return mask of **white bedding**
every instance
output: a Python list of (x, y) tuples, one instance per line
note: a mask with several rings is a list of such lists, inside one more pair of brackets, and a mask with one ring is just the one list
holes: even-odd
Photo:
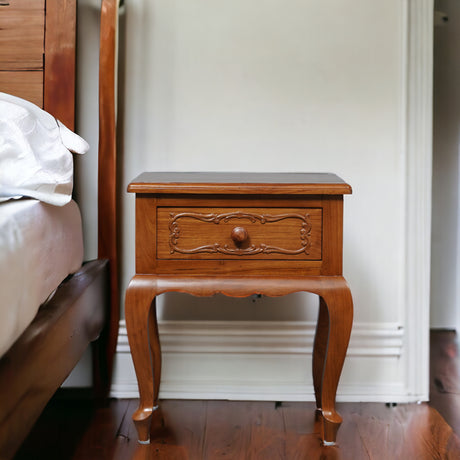
[(68, 275), (78, 270), (82, 263), (83, 253), (81, 218), (77, 204), (73, 201), (62, 207), (57, 207), (32, 199), (23, 199), (0, 203), (0, 357), (7, 350), (28, 326), (36, 314), (39, 307)]
[(71, 152), (78, 153), (85, 153), (89, 147), (83, 139), (68, 129), (50, 114), (24, 99), (0, 92), (0, 202), (24, 196), (35, 198), (45, 202), (59, 206), (66, 204), (71, 200), (73, 181), (73, 158)]

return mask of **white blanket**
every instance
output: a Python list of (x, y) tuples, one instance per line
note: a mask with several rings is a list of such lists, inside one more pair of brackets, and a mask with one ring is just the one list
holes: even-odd
[(71, 152), (78, 153), (85, 153), (89, 147), (83, 139), (68, 129), (51, 115), (30, 102), (17, 97), (0, 92), (0, 201), (25, 196), (32, 197), (54, 205), (61, 206), (69, 202), (71, 198), (73, 183), (73, 158)]
[(0, 356), (8, 349), (32, 321), (39, 307), (68, 275), (78, 270), (82, 263), (83, 253), (81, 218), (78, 206), (73, 201), (62, 207), (53, 206), (31, 199), (23, 199), (0, 203)]

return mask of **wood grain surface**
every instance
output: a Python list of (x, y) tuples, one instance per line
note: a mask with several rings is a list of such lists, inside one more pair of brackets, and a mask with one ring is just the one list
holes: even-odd
[[(322, 210), (315, 208), (234, 208), (158, 207), (157, 212), (157, 257), (161, 259), (229, 259), (247, 256), (253, 259), (276, 259), (321, 260)], [(232, 240), (232, 230), (238, 228), (247, 235), (239, 244)]]
[(144, 447), (136, 442), (136, 431), (130, 415), (137, 405), (137, 400), (113, 400), (107, 408), (97, 408), (81, 401), (55, 401), (49, 408), (15, 460), (90, 460), (214, 460), (225, 458), (236, 460), (400, 460), (412, 459), (429, 460), (435, 459), (456, 460), (460, 457), (460, 440), (437, 411), (426, 404), (399, 405), (390, 408), (378, 403), (343, 403), (338, 406), (345, 420), (338, 436), (338, 445), (334, 447), (322, 447), (313, 415), (314, 403), (295, 403), (216, 401), (187, 401), (163, 400), (161, 420), (154, 428), (155, 442)]
[[(140, 274), (189, 274), (194, 275), (215, 274), (230, 275), (234, 274), (263, 275), (279, 273), (288, 276), (340, 275), (342, 271), (342, 239), (343, 199), (342, 195), (262, 196), (221, 195), (217, 196), (181, 195), (176, 197), (169, 195), (136, 194), (136, 272)], [(211, 222), (189, 217), (176, 220), (177, 226), (170, 229), (170, 214), (178, 215), (182, 212), (191, 212), (221, 216), (232, 212), (256, 214), (255, 222), (243, 221), (250, 233), (250, 238), (246, 244), (237, 247), (232, 240), (230, 224), (235, 223), (235, 218), (226, 222), (217, 217)], [(260, 218), (263, 214), (271, 216), (280, 215), (287, 213), (303, 215), (308, 214), (311, 227), (308, 238), (307, 254), (302, 249), (302, 222), (297, 218), (284, 219), (277, 222), (262, 224)], [(171, 253), (171, 233), (178, 230), (176, 249)], [(264, 245), (286, 250), (274, 252), (268, 248), (267, 253), (261, 252)], [(243, 249), (239, 255), (235, 249)], [(288, 252), (297, 250), (297, 255)], [(248, 250), (253, 244), (255, 249)], [(190, 251), (201, 247), (199, 251)], [(225, 250), (226, 244), (230, 250)]]
[(18, 70), (42, 70), (44, 65), (43, 59), (44, 51), (45, 9), (45, 0), (9, 0), (7, 5), (0, 6), (0, 69), (5, 71)]
[[(460, 409), (460, 360), (456, 332), (436, 331), (431, 333), (431, 380), (429, 404), (402, 404), (392, 407), (377, 403), (338, 403), (338, 408), (344, 419), (338, 435), (338, 447), (322, 447), (314, 417), (314, 403), (287, 402), (190, 401), (162, 400), (162, 417), (155, 429), (156, 441), (147, 447), (136, 443), (136, 430), (130, 416), (138, 405), (138, 400), (112, 400), (109, 406), (96, 409), (92, 403), (79, 400), (53, 400), (48, 407), (15, 460), (89, 460), (118, 460), (183, 459), (196, 460), (226, 458), (244, 459), (377, 460), (435, 459), (456, 460), (460, 457)], [(233, 457), (224, 454), (228, 452), (239, 452), (243, 448), (241, 455)]]
[(0, 91), (9, 94), (25, 99), (33, 103), (42, 108), (43, 106), (43, 88), (44, 74), (43, 70), (29, 71), (6, 71), (0, 70)]
[(295, 292), (309, 292), (320, 295), (322, 308), (327, 312), (318, 331), (325, 337), (314, 341), (319, 350), (314, 349), (314, 375), (317, 392), (317, 409), (320, 414), (318, 422), (322, 439), (328, 442), (334, 442), (342, 420), (335, 407), (335, 396), (351, 332), (353, 313), (353, 306), (350, 289), (342, 276), (312, 277), (229, 277), (136, 275), (131, 281), (126, 294), (125, 309), (129, 343), (137, 377), (140, 395), (140, 403), (133, 415), (141, 442), (148, 442), (150, 438), (152, 418), (154, 422), (158, 420), (158, 393), (161, 370), (161, 355), (156, 316), (153, 305), (156, 296), (168, 292), (181, 292), (199, 296), (210, 296), (218, 293), (234, 297), (243, 297), (255, 294), (262, 294), (270, 296), (280, 296)]
[(44, 81), (43, 94), (44, 108), (63, 123), (71, 130), (75, 130), (75, 112), (76, 106), (75, 102), (76, 82), (76, 30), (77, 0), (46, 0), (45, 54)]
[(26, 99), (43, 108), (44, 100), (43, 95), (44, 73), (45, 8), (45, 0), (18, 0), (9, 2), (4, 6), (0, 6), (0, 91)]
[(49, 112), (61, 121), (71, 130), (75, 130), (76, 16), (76, 0), (47, 0), (45, 6), (45, 0), (15, 0), (8, 2), (8, 6), (0, 6), (0, 91), (15, 95), (30, 101)]
[(75, 275), (62, 284), (50, 301), (43, 305), (32, 323), (4, 356), (0, 360), (0, 459), (11, 458), (51, 397), (80, 359), (89, 342), (96, 339), (104, 321), (104, 305), (107, 300), (107, 261), (93, 261), (85, 265)]
[(313, 194), (329, 194), (338, 195), (351, 193), (351, 187), (335, 174), (327, 173), (266, 173), (184, 172), (145, 172), (133, 180), (128, 187), (128, 191), (137, 193), (214, 194)]
[(460, 358), (458, 336), (454, 331), (444, 331), (432, 331), (430, 338), (432, 345), (430, 351), (431, 366), (430, 367), (430, 401), (441, 413), (446, 420), (453, 428), (457, 435), (460, 436)]
[(116, 88), (116, 75), (117, 67), (116, 63), (118, 14), (119, 0), (103, 0), (101, 7), (99, 67), (99, 135), (98, 158), (98, 258), (108, 258), (110, 270), (110, 308), (108, 314), (109, 319), (103, 332), (101, 338), (107, 348), (103, 362), (105, 363), (104, 389), (103, 393), (108, 394), (111, 378), (118, 334), (118, 326), (120, 314), (120, 300), (118, 251), (119, 205), (117, 201), (117, 183), (118, 177), (117, 166), (116, 123), (116, 106), (115, 102)]
[(159, 420), (158, 391), (161, 367), (158, 332), (153, 305), (156, 296), (166, 292), (181, 292), (199, 296), (211, 296), (219, 293), (234, 297), (242, 297), (256, 294), (279, 296), (297, 292), (310, 292), (318, 295), (321, 300), (320, 322), (313, 352), (313, 374), (317, 405), (316, 415), (321, 437), (325, 444), (334, 444), (342, 419), (335, 409), (335, 396), (347, 349), (352, 325), (353, 305), (350, 289), (342, 276), (343, 194), (352, 190), (343, 180), (332, 174), (182, 173), (145, 173), (130, 184), (128, 190), (136, 193), (136, 273), (128, 287), (125, 303), (128, 336), (140, 393), (140, 403), (133, 415), (141, 443), (150, 443), (151, 425)]

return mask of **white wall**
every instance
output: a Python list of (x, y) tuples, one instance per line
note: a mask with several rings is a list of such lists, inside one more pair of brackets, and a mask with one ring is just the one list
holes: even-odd
[[(321, 2), (300, 0), (209, 1), (205, 0), (127, 0), (124, 16), (126, 47), (121, 80), (124, 85), (119, 126), (123, 133), (123, 223), (122, 284), (125, 288), (134, 271), (134, 196), (125, 193), (127, 183), (143, 170), (228, 171), (327, 171), (339, 174), (353, 186), (354, 194), (345, 198), (344, 273), (351, 286), (355, 303), (355, 327), (352, 337), (353, 351), (346, 365), (342, 388), (348, 399), (382, 399), (402, 400), (424, 397), (423, 391), (415, 395), (407, 389), (408, 369), (404, 351), (407, 321), (406, 250), (406, 192), (407, 29), (408, 25), (407, 2), (400, 0), (330, 0)], [(206, 299), (202, 302), (186, 296), (170, 295), (162, 312), (164, 338), (194, 337), (186, 322), (192, 318), (201, 321), (193, 326), (209, 332), (232, 320), (226, 333), (244, 335), (243, 354), (231, 349), (217, 353), (208, 347), (187, 355), (187, 346), (179, 350), (166, 346), (163, 396), (186, 397), (226, 396), (245, 398), (243, 390), (278, 373), (293, 349), (271, 347), (268, 340), (263, 352), (251, 353), (253, 332), (268, 324), (286, 325), (286, 338), (299, 337), (296, 322), (307, 329), (301, 361), (307, 363), (308, 339), (316, 312), (316, 302), (299, 294), (282, 299)], [(95, 43), (97, 0), (79, 1), (80, 131), (92, 143), (92, 153), (79, 161), (80, 184), (88, 257), (95, 257), (96, 225), (93, 181), (96, 146)], [(283, 395), (288, 399), (293, 386), (311, 383), (307, 366), (299, 376), (298, 355), (292, 355), (291, 366), (282, 371), (284, 384), (266, 391), (269, 396)], [(122, 333), (115, 379), (115, 395), (127, 395), (126, 385), (133, 385), (133, 374)], [(187, 395), (179, 383), (195, 379), (209, 390)], [(311, 388), (300, 393), (299, 399), (312, 398)], [(232, 368), (221, 367), (231, 356)], [(244, 389), (235, 392), (232, 383)], [(195, 365), (182, 369), (187, 362)]]
[(435, 27), (434, 34), (434, 114), (433, 165), (433, 211), (431, 305), (431, 327), (452, 329), (460, 327), (459, 314), (459, 273), (458, 269), (459, 253), (459, 184), (460, 102), (460, 3), (455, 0), (436, 0), (434, 8), (446, 14), (448, 21)]
[[(401, 154), (402, 91), (401, 76), (403, 41), (399, 0), (382, 2), (364, 0), (316, 2), (294, 1), (213, 1), (129, 0), (127, 11), (126, 113), (123, 118), (125, 130), (125, 185), (143, 170), (329, 171), (336, 172), (352, 184), (355, 194), (345, 202), (345, 274), (353, 287), (357, 321), (402, 321), (400, 304), (402, 289), (399, 270), (402, 247), (402, 204), (400, 199), (403, 182)], [(133, 196), (124, 194), (127, 215), (124, 224), (125, 239), (123, 281), (125, 285), (134, 272)], [(388, 226), (396, 230), (388, 237)], [(219, 312), (211, 307), (213, 316)]]

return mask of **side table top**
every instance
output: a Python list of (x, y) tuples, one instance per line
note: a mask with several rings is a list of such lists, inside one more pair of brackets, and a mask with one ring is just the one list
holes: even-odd
[(131, 182), (128, 187), (128, 192), (140, 193), (201, 194), (292, 194), (296, 195), (313, 194), (339, 195), (352, 193), (352, 188), (337, 175), (329, 173), (262, 173), (230, 172), (144, 172)]

